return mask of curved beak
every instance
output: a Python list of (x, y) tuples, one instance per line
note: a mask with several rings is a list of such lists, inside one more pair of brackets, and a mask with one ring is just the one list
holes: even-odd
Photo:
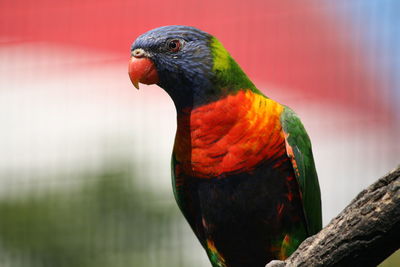
[(148, 84), (154, 84), (158, 83), (159, 80), (157, 71), (155, 66), (152, 60), (146, 57), (138, 57), (132, 56), (129, 62), (129, 66), (128, 70), (130, 79), (133, 84), (135, 88), (139, 89), (139, 83)]

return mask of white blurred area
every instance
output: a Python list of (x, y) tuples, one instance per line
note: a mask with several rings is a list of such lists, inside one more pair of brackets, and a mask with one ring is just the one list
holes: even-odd
[(30, 183), (30, 179), (42, 173), (45, 178), (61, 172), (72, 173), (100, 169), (105, 160), (116, 161), (120, 158), (135, 158), (138, 167), (145, 163), (153, 167), (137, 171), (155, 172), (154, 179), (143, 184), (163, 189), (170, 185), (169, 170), (169, 161), (171, 142), (175, 127), (174, 110), (172, 103), (160, 89), (143, 86), (139, 92), (131, 85), (127, 73), (127, 60), (108, 54), (96, 54), (91, 51), (73, 47), (63, 47), (39, 43), (22, 43), (0, 48), (0, 79), (1, 83), (0, 98), (1, 152), (0, 172), (13, 174), (14, 180), (10, 182), (4, 175), (1, 187), (2, 191), (7, 191), (7, 183)]
[[(128, 53), (125, 59), (117, 55), (98, 53), (80, 48), (61, 46), (43, 43), (19, 43), (12, 39), (0, 45), (0, 174), (0, 197), (11, 196), (32, 188), (51, 187), (74, 185), (80, 181), (48, 181), (49, 177), (56, 179), (60, 173), (71, 174), (89, 170), (95, 172), (107, 161), (116, 162), (120, 159), (131, 159), (133, 168), (137, 170), (140, 186), (161, 193), (173, 202), (170, 178), (170, 158), (176, 126), (174, 105), (166, 93), (156, 86), (142, 86), (138, 92), (130, 83), (127, 73)], [(290, 106), (299, 114), (311, 138), (322, 192), (324, 224), (340, 212), (357, 193), (400, 163), (399, 129), (368, 113), (326, 103), (311, 102), (300, 95), (294, 95), (288, 91), (266, 85), (262, 86), (256, 82), (273, 99)]]

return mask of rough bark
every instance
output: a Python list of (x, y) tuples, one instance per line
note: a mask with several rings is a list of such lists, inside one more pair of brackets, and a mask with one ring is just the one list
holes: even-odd
[(335, 218), (324, 228), (317, 234), (306, 239), (292, 255), (284, 261), (272, 261), (265, 267), (302, 266), (376, 266), (394, 252), (400, 248), (400, 166), (386, 175), (364, 190)]

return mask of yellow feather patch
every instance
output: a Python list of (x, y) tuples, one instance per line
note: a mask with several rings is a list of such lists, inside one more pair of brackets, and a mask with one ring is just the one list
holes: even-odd
[(279, 256), (279, 260), (285, 260), (289, 255), (288, 251), (292, 241), (290, 236), (287, 233), (282, 241), (281, 248)]
[(221, 267), (226, 267), (225, 259), (222, 256), (218, 251), (215, 246), (214, 242), (211, 240), (207, 239), (207, 247), (208, 253), (212, 262), (218, 266)]
[(212, 48), (214, 62), (213, 71), (222, 71), (228, 69), (230, 65), (230, 55), (227, 51), (223, 46), (219, 40), (214, 37), (213, 37), (211, 41), (211, 50)]

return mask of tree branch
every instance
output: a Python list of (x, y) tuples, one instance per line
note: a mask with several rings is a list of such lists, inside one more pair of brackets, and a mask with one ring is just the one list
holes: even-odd
[(292, 255), (284, 261), (272, 261), (265, 267), (305, 266), (375, 266), (384, 260), (400, 247), (400, 166), (386, 175), (364, 190), (335, 218), (324, 228), (317, 234), (306, 239)]

